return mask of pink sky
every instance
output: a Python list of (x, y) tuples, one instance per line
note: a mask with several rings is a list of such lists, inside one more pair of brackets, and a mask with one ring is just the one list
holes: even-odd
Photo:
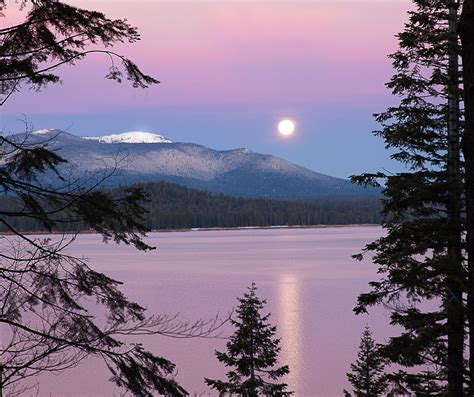
[[(376, 127), (371, 113), (382, 111), (394, 101), (383, 85), (393, 73), (387, 55), (396, 49), (395, 34), (403, 29), (410, 0), (279, 1), (273, 0), (208, 1), (110, 0), (70, 0), (70, 4), (102, 10), (111, 18), (126, 18), (139, 28), (143, 40), (133, 45), (121, 45), (114, 49), (132, 58), (146, 71), (163, 82), (147, 90), (135, 90), (125, 83), (120, 85), (104, 79), (109, 63), (108, 57), (95, 55), (72, 67), (59, 70), (64, 84), (51, 86), (40, 93), (25, 91), (12, 98), (0, 112), (0, 123), (6, 132), (15, 132), (23, 126), (15, 120), (24, 114), (35, 128), (61, 128), (80, 135), (102, 135), (138, 129), (162, 134), (175, 141), (193, 142), (219, 149), (246, 147), (252, 150), (276, 155), (320, 172), (343, 177), (359, 172), (392, 167), (380, 140), (370, 134)], [(282, 141), (275, 138), (275, 124), (283, 117), (292, 117), (299, 123), (295, 139)]]
[(113, 18), (125, 17), (133, 24), (139, 27), (143, 40), (135, 45), (119, 46), (120, 51), (134, 58), (146, 71), (163, 81), (161, 86), (141, 92), (103, 80), (108, 60), (100, 56), (91, 57), (72, 70), (65, 68), (62, 73), (65, 86), (53, 87), (40, 94), (19, 96), (11, 101), (5, 110), (9, 112), (49, 112), (51, 106), (62, 112), (97, 110), (137, 107), (152, 107), (156, 105), (305, 103), (311, 104), (351, 102), (355, 99), (364, 103), (377, 102), (386, 95), (383, 85), (391, 71), (385, 55), (395, 48), (394, 34), (402, 27), (409, 1), (278, 1), (187, 2), (175, 1), (108, 1), (94, 2), (84, 0), (70, 2), (79, 6), (100, 9)]

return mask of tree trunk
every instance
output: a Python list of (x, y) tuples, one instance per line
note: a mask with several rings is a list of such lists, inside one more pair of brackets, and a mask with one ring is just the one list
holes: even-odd
[(254, 364), (255, 366), (254, 349), (254, 343), (253, 330), (251, 330), (250, 347), (250, 379), (252, 387), (252, 388), (249, 392), (249, 397), (257, 397), (258, 393), (255, 386), (255, 369)]
[(447, 364), (448, 370), (448, 393), (452, 396), (463, 396), (463, 378), (464, 364), (463, 360), (464, 340), (464, 306), (462, 301), (463, 293), (463, 266), (461, 228), (461, 195), (460, 188), (461, 184), (460, 169), (460, 99), (459, 90), (460, 86), (459, 71), (459, 51), (457, 31), (458, 19), (458, 5), (456, 0), (449, 0), (449, 42), (448, 125), (448, 161), (447, 165), (449, 189), (447, 208), (448, 226), (452, 236), (448, 243), (448, 249), (449, 265), (446, 276), (447, 295), (446, 299), (448, 350)]
[(466, 205), (466, 222), (467, 236), (466, 249), (468, 260), (468, 298), (467, 309), (469, 340), (469, 369), (470, 373), (469, 386), (469, 395), (474, 395), (474, 0), (465, 0), (458, 28), (458, 32), (460, 36), (462, 44), (463, 77), (465, 96), (465, 128), (461, 147), (463, 152), (465, 163), (465, 183)]
[(366, 380), (365, 378), (366, 391), (365, 389), (366, 394), (368, 397), (371, 396), (371, 383), (370, 372), (369, 357), (370, 353), (367, 348), (366, 359), (366, 363), (365, 374)]

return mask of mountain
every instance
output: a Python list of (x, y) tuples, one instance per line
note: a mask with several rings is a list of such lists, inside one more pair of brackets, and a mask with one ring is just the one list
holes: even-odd
[(224, 151), (214, 150), (194, 143), (176, 143), (160, 135), (141, 132), (132, 132), (101, 137), (79, 137), (63, 131), (50, 129), (36, 131), (30, 134), (13, 135), (10, 139), (25, 140), (32, 144), (45, 144), (69, 161), (63, 172), (73, 178), (93, 178), (97, 175), (106, 175), (114, 169), (114, 176), (106, 180), (109, 185), (114, 186), (138, 182), (168, 181), (194, 188), (204, 189), (211, 192), (237, 196), (306, 198), (311, 197), (361, 195), (378, 193), (373, 189), (364, 189), (345, 180), (321, 174), (271, 155), (256, 153), (244, 148)]

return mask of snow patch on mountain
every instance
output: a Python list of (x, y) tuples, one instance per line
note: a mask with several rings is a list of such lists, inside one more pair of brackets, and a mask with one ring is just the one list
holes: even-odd
[(84, 137), (84, 139), (90, 140), (94, 140), (98, 141), (102, 143), (112, 144), (117, 143), (129, 143), (133, 144), (146, 143), (172, 143), (172, 141), (158, 134), (136, 131), (126, 132), (125, 133), (108, 135), (100, 137)]
[(34, 131), (31, 133), (34, 135), (46, 135), (50, 133), (56, 131), (53, 129), (42, 129)]

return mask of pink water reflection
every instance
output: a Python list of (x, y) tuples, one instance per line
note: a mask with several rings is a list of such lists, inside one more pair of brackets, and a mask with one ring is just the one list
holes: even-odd
[[(127, 247), (100, 244), (97, 236), (81, 236), (73, 250), (75, 254), (89, 256), (96, 268), (124, 281), (124, 289), (128, 295), (145, 304), (151, 311), (173, 313), (179, 312), (184, 318), (193, 319), (211, 317), (218, 312), (224, 313), (236, 305), (236, 297), (241, 296), (252, 280), (258, 284), (260, 296), (267, 299), (272, 321), (276, 324), (282, 341), (281, 362), (290, 365), (291, 374), (286, 380), (298, 396), (339, 396), (346, 385), (345, 373), (354, 357), (362, 329), (366, 323), (370, 324), (379, 339), (389, 335), (387, 320), (381, 313), (372, 316), (354, 317), (352, 310), (357, 294), (366, 288), (367, 281), (375, 276), (375, 268), (369, 263), (356, 263), (349, 257), (366, 243), (378, 237), (382, 232), (379, 227), (345, 227), (341, 228), (261, 230), (163, 233), (151, 233), (150, 240), (159, 247), (156, 252), (144, 254)], [(175, 362), (179, 369), (177, 377), (190, 392), (208, 393), (203, 377), (223, 377), (226, 371), (214, 357), (214, 349), (224, 349), (225, 340), (172, 340), (161, 337), (151, 337), (143, 341), (147, 347)], [(108, 374), (99, 361), (90, 361), (75, 369), (59, 376), (46, 376), (41, 379), (41, 395), (68, 397), (119, 395), (119, 391), (106, 381)]]

